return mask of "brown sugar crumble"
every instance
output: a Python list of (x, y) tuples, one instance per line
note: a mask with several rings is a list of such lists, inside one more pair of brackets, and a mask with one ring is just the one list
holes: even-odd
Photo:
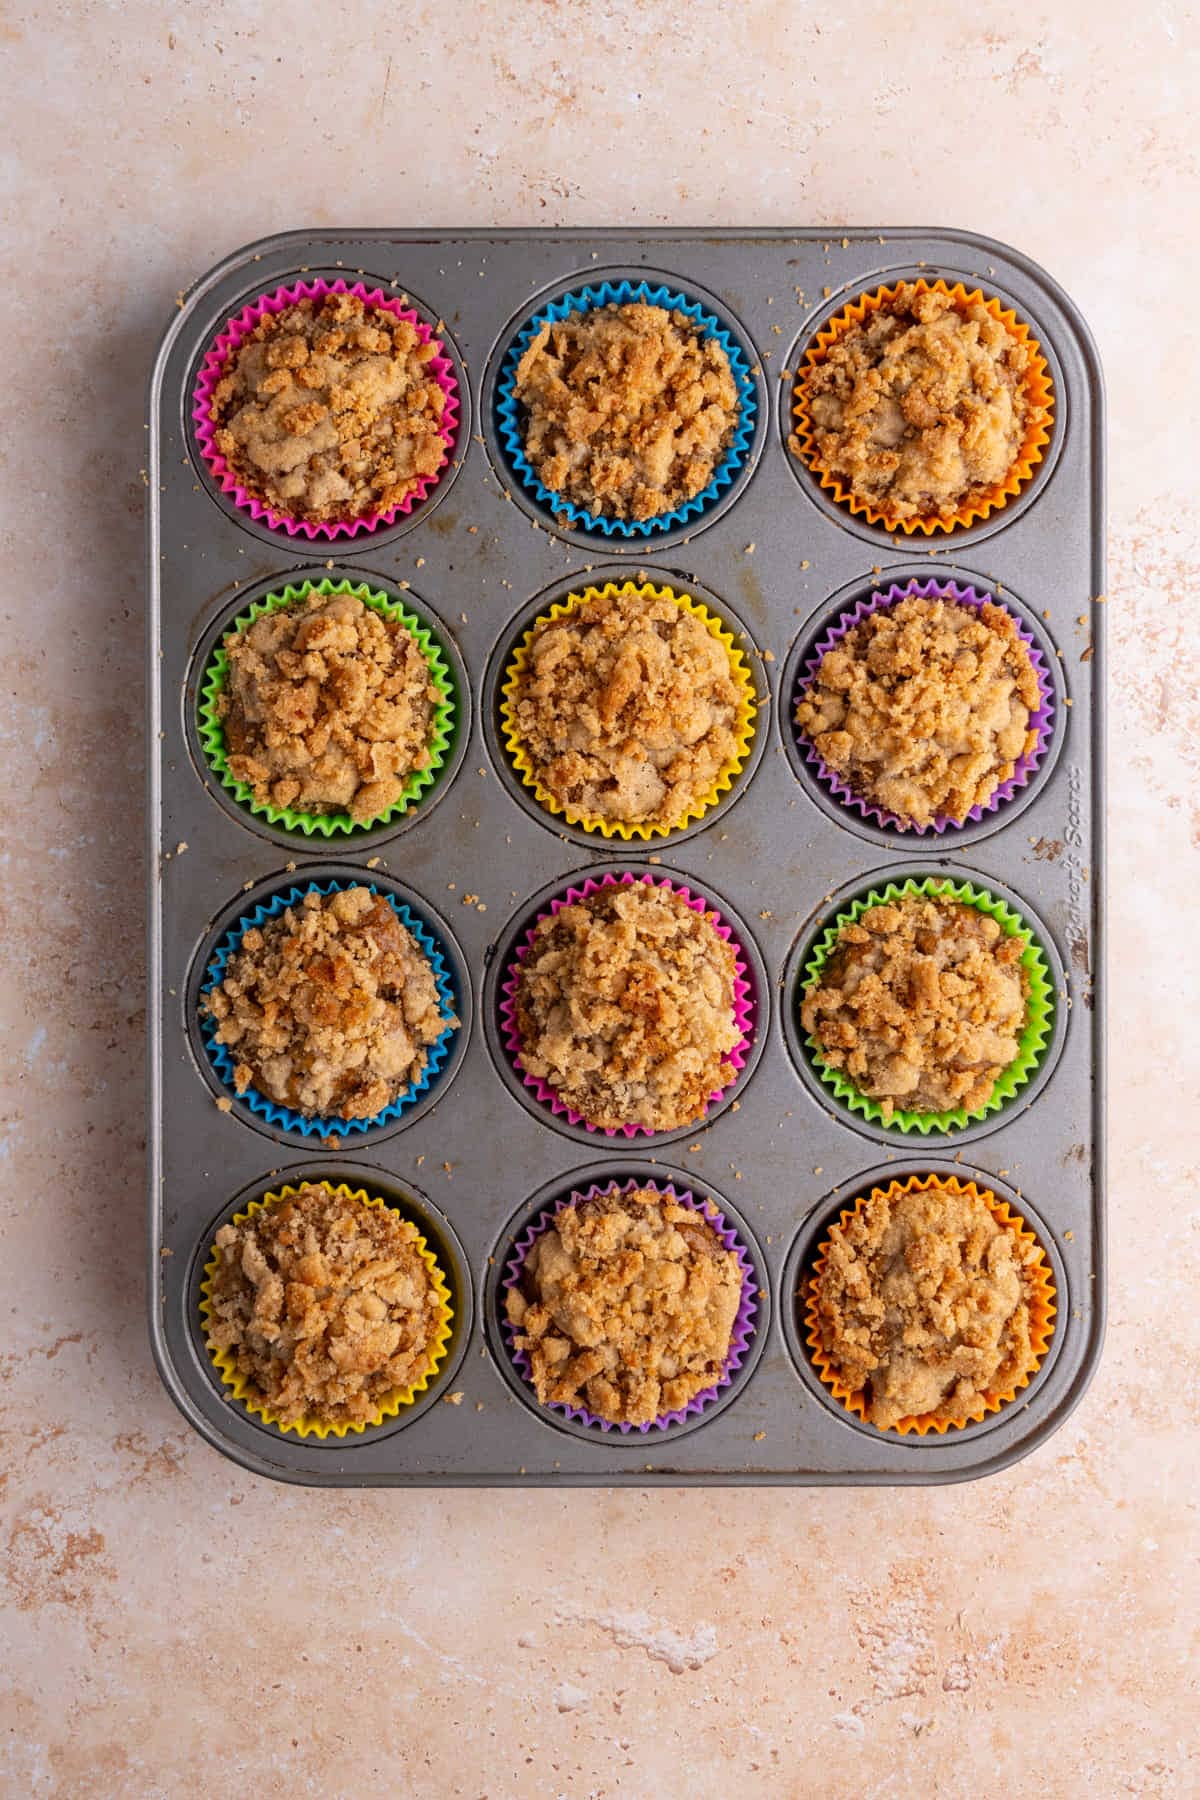
[(671, 827), (686, 819), (738, 757), (738, 731), (747, 716), (746, 690), (737, 680), (727, 647), (692, 613), (667, 594), (629, 587), (617, 592), (588, 591), (566, 616), (539, 621), (532, 630), (526, 658), (509, 699), (512, 726), (540, 786), (564, 809), (577, 816)]
[[(1034, 409), (1028, 386), (1038, 352), (976, 299), (960, 304), (949, 294), (920, 290), (915, 283), (901, 282), (893, 296), (843, 332), (802, 378), (820, 466), (841, 479), (854, 499), (871, 505), (893, 521), (920, 518), (948, 522), (1004, 482), (1018, 459)], [(795, 455), (805, 454), (795, 433), (788, 442)]]
[(841, 1071), (859, 1092), (878, 1101), (886, 1120), (898, 1105), (909, 1111), (939, 1114), (960, 1108), (970, 1112), (987, 1103), (1001, 1074), (1016, 1058), (1027, 1015), (1028, 978), (1021, 962), (1026, 944), (1019, 936), (1006, 936), (996, 920), (972, 906), (949, 900), (911, 896), (873, 906), (841, 929), (835, 949), (802, 1001), (801, 1020), (827, 1066)]
[(308, 814), (347, 813), (358, 823), (375, 817), (399, 801), (409, 775), (429, 766), (432, 721), (439, 694), (419, 644), (400, 620), (385, 617), (352, 592), (325, 596), (314, 592), (285, 607), (264, 614), (223, 640), (229, 674), (214, 708), (222, 722), (230, 773), (251, 789), (255, 802)]
[(620, 1190), (617, 1186), (563, 1209), (530, 1248), (519, 1282), (506, 1292), (505, 1305), (516, 1348), (527, 1354), (538, 1401), (582, 1407), (610, 1423), (644, 1424), (681, 1407), (721, 1379), (743, 1290), (738, 1260), (699, 1212), (651, 1189)]
[(960, 823), (974, 806), (984, 806), (1038, 741), (1028, 724), (1041, 699), (1035, 670), (1011, 613), (989, 602), (978, 608), (948, 600), (913, 595), (865, 617), (825, 654), (797, 706), (796, 723), (824, 761), (859, 795), (909, 823), (924, 826), (940, 816)]
[(305, 1182), (297, 1193), (218, 1230), (206, 1333), (210, 1348), (227, 1353), (255, 1396), (288, 1425), (306, 1418), (328, 1424), (361, 1425), (375, 1420), (381, 1403), (427, 1375), (445, 1311), (428, 1265), (419, 1252), (417, 1228), (392, 1211)]
[(427, 366), (440, 352), (436, 341), (424, 342), (413, 324), (349, 294), (331, 294), (319, 300), (304, 298), (274, 314), (266, 314), (230, 356), (210, 400), (214, 444), (245, 491), (289, 518), (318, 522), (365, 518), (398, 505), (443, 465), (448, 450), (441, 434), (445, 394)]
[(1039, 1356), (1033, 1343), (1031, 1313), (1038, 1248), (999, 1222), (979, 1195), (938, 1186), (887, 1193), (877, 1190), (848, 1220), (830, 1227), (824, 1268), (814, 1272), (809, 1284), (820, 1344), (837, 1377), (851, 1393), (863, 1393), (867, 1420), (883, 1430), (906, 1418), (933, 1415), (945, 1422), (962, 1423), (979, 1410), (985, 1397), (1005, 1394), (1037, 1367)]
[(714, 339), (706, 338), (687, 315), (642, 302), (613, 303), (542, 325), (519, 360), (513, 393), (525, 409), (524, 452), (544, 487), (593, 514), (643, 521), (682, 504), (705, 489), (734, 433), (739, 407), (738, 390), (725, 349)]
[(697, 914), (673, 891), (639, 882), (608, 886), (540, 921), (522, 963), (515, 996), (515, 1021), (523, 1065), (593, 1126), (614, 1128), (637, 1123), (654, 1130), (671, 1130), (702, 1119), (711, 1095), (731, 1082), (736, 1070), (727, 1057), (742, 1038), (735, 1014), (736, 959), (730, 944), (717, 934), (711, 913)]
[(431, 962), (385, 899), (357, 885), (326, 896), (311, 890), (298, 905), (247, 930), (227, 962), (223, 978), (200, 1003), (216, 1022), (216, 1040), (235, 1053), (234, 1083), (239, 1095), (252, 1085), (271, 1100), (311, 1117), (372, 1118), (422, 1075), (429, 1047), (458, 1019), (444, 1016)]

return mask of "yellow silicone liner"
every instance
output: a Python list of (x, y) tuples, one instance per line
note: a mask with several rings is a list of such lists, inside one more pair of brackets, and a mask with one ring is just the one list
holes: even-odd
[[(746, 762), (754, 732), (754, 721), (758, 711), (753, 681), (744, 655), (724, 623), (691, 595), (648, 583), (626, 582), (620, 585), (610, 582), (601, 587), (590, 586), (555, 603), (528, 628), (505, 668), (500, 712), (504, 741), (514, 769), (544, 808), (567, 823), (611, 839), (651, 841), (698, 821), (727, 792)], [(669, 823), (633, 823), (594, 817), (560, 801), (541, 785), (518, 735), (514, 712), (517, 685), (527, 666), (534, 635), (549, 622), (564, 618), (589, 601), (626, 596), (667, 599), (699, 620), (724, 647), (741, 694), (736, 732), (737, 750), (711, 788), (680, 817)]]
[[(1019, 493), (1044, 455), (1054, 417), (1054, 395), (1047, 362), (1030, 329), (997, 299), (957, 282), (952, 288), (942, 278), (931, 283), (921, 278), (908, 284), (897, 283), (861, 295), (826, 322), (804, 354), (793, 390), (794, 429), (788, 447), (810, 468), (833, 498), (869, 523), (911, 535), (947, 532), (979, 522)], [(814, 368), (826, 360), (831, 347), (850, 330), (895, 299), (903, 286), (949, 295), (961, 312), (969, 304), (981, 303), (1017, 339), (1032, 346), (1036, 355), (1024, 383), (1031, 410), (1022, 445), (1004, 480), (985, 492), (982, 497), (948, 516), (899, 518), (895, 513), (858, 498), (821, 461), (809, 409), (808, 382)]]
[[(873, 1189), (840, 1213), (838, 1223), (844, 1225), (872, 1201), (891, 1198), (902, 1193), (940, 1189), (981, 1199), (999, 1224), (1038, 1249), (1038, 1260), (1028, 1266), (1035, 1284), (1030, 1303), (1032, 1344), (1037, 1356), (1033, 1365), (1009, 1390), (986, 1392), (979, 1406), (965, 1419), (947, 1418), (937, 1412), (901, 1418), (891, 1427), (872, 1428), (922, 1436), (932, 1432), (941, 1435), (996, 1413), (1030, 1383), (1043, 1361), (1053, 1335), (1056, 1289), (1041, 1241), (1025, 1220), (992, 1192), (951, 1176), (917, 1176)], [(850, 1390), (837, 1375), (821, 1344), (817, 1306), (813, 1290), (814, 1278), (825, 1270), (830, 1243), (825, 1237), (801, 1286), (805, 1307), (806, 1342), (817, 1374), (836, 1399), (861, 1422), (868, 1423), (863, 1389)]]
[[(295, 1432), (298, 1437), (314, 1436), (322, 1440), (331, 1435), (339, 1438), (370, 1429), (395, 1416), (427, 1387), (444, 1359), (450, 1339), (453, 1314), (450, 1292), (441, 1268), (413, 1221), (401, 1219), (413, 1235), (415, 1246), (430, 1272), (439, 1307), (439, 1320), (431, 1347), (428, 1365), (419, 1379), (409, 1387), (396, 1390), (379, 1403), (376, 1415), (360, 1423), (328, 1422), (309, 1415), (285, 1424), (256, 1394), (254, 1386), (238, 1372), (230, 1352), (216, 1350), (206, 1339), (206, 1346), (223, 1385), (249, 1412), (282, 1432)], [(229, 1222), (237, 1225), (299, 1193), (299, 1188), (287, 1185), (252, 1201)], [(345, 1185), (319, 1181), (303, 1183), (365, 1205), (393, 1211), (383, 1199)], [(199, 1311), (206, 1323), (212, 1312), (212, 1283), (220, 1264), (214, 1243), (205, 1266)]]

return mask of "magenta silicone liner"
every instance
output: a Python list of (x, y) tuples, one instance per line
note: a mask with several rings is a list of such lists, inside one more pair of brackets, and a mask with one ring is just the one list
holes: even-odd
[(409, 514), (440, 480), (454, 445), (458, 421), (458, 387), (451, 359), (440, 353), (426, 365), (445, 395), (441, 434), (446, 449), (438, 471), (419, 478), (416, 487), (403, 501), (383, 512), (352, 520), (314, 523), (285, 517), (249, 494), (238, 481), (214, 443), (215, 426), (209, 415), (214, 389), (226, 371), (230, 357), (265, 315), (279, 312), (303, 299), (320, 299), (331, 294), (348, 293), (413, 325), (421, 341), (440, 343), (431, 327), (409, 306), (378, 288), (368, 289), (361, 281), (350, 284), (340, 278), (332, 282), (317, 278), (284, 285), (250, 303), (228, 320), (203, 359), (193, 395), (192, 417), (199, 448), (207, 468), (221, 490), (237, 507), (276, 529), (311, 540), (368, 533)]
[(529, 1073), (522, 1062), (520, 1041), (515, 1020), (515, 998), (522, 964), (541, 922), (607, 886), (641, 883), (666, 889), (681, 898), (695, 913), (710, 915), (717, 934), (732, 945), (735, 953), (734, 1017), (742, 1036), (726, 1057), (735, 1067), (734, 1080), (709, 1096), (708, 1107), (715, 1105), (735, 1084), (753, 1040), (756, 1009), (742, 947), (715, 907), (706, 899), (666, 879), (627, 873), (595, 879), (589, 877), (581, 887), (569, 887), (564, 895), (555, 898), (526, 931), (502, 982), (499, 1011), (502, 1038), (513, 1064), (528, 1089), (557, 1115), (564, 1115), (570, 1124), (610, 1138), (622, 1134), (628, 1138), (660, 1135), (651, 1128), (637, 1123), (613, 1127), (597, 1127), (564, 1102), (544, 1080)]
[(575, 1191), (540, 1213), (516, 1241), (501, 1284), (502, 1331), (513, 1362), (532, 1393), (532, 1369), (526, 1354), (514, 1346), (515, 1333), (504, 1308), (504, 1296), (519, 1283), (532, 1245), (566, 1208), (612, 1193), (649, 1190), (687, 1207), (704, 1219), (728, 1250), (736, 1256), (742, 1280), (742, 1296), (731, 1333), (730, 1346), (722, 1373), (716, 1382), (693, 1397), (684, 1408), (668, 1412), (638, 1426), (605, 1420), (585, 1409), (562, 1402), (546, 1402), (548, 1409), (579, 1423), (608, 1432), (648, 1434), (675, 1425), (699, 1414), (731, 1383), (753, 1336), (758, 1280), (743, 1243), (712, 1201), (701, 1202), (689, 1191), (679, 1191), (671, 1184), (633, 1178), (623, 1183), (594, 1184), (585, 1192)]
[[(986, 814), (994, 813), (1027, 783), (1036, 770), (1050, 741), (1055, 713), (1052, 681), (1039, 646), (1021, 619), (997, 595), (947, 580), (913, 581), (876, 591), (847, 612), (820, 638), (805, 661), (791, 700), (791, 720), (797, 741), (817, 777), (842, 804), (861, 813), (869, 821), (904, 832), (945, 834), (982, 820)], [(1000, 784), (984, 806), (973, 806), (961, 822), (941, 813), (927, 824), (918, 824), (886, 810), (854, 792), (838, 773), (824, 763), (812, 742), (795, 725), (795, 711), (800, 700), (815, 679), (822, 658), (868, 615), (912, 597), (941, 598), (978, 609), (989, 603), (1003, 608), (1013, 619), (1033, 667), (1040, 694), (1039, 706), (1030, 716), (1029, 728), (1036, 733), (1035, 747), (1018, 758), (1012, 776)]]

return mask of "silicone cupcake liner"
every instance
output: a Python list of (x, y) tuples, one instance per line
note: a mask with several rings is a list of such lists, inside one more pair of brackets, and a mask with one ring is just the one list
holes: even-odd
[(1049, 442), (1054, 410), (1054, 396), (1047, 363), (1029, 327), (997, 299), (957, 282), (952, 288), (944, 281), (919, 279), (908, 284), (923, 293), (949, 294), (958, 309), (979, 302), (1019, 340), (1032, 346), (1035, 356), (1025, 384), (1030, 414), (1022, 444), (1004, 480), (995, 484), (977, 501), (958, 510), (950, 518), (902, 517), (858, 498), (822, 462), (810, 414), (807, 384), (814, 367), (826, 360), (830, 348), (850, 330), (896, 297), (903, 283), (865, 292), (824, 323), (805, 352), (793, 390), (794, 439), (793, 452), (809, 467), (834, 500), (871, 524), (912, 535), (951, 531), (980, 522), (1005, 505), (1029, 481)]
[[(757, 405), (754, 382), (743, 350), (719, 319), (700, 304), (662, 284), (602, 281), (562, 295), (533, 315), (522, 327), (503, 357), (496, 395), (497, 430), (508, 461), (526, 489), (553, 515), (578, 530), (625, 538), (647, 537), (696, 520), (732, 483), (744, 463), (752, 441)], [(513, 389), (521, 356), (543, 325), (613, 303), (623, 304), (643, 302), (685, 314), (697, 324), (703, 337), (715, 340), (725, 351), (738, 389), (739, 411), (735, 436), (706, 488), (682, 505), (646, 520), (625, 520), (589, 513), (543, 485), (525, 456), (522, 438), (522, 409)]]
[[(743, 653), (737, 648), (732, 633), (704, 605), (687, 594), (651, 584), (626, 582), (619, 587), (612, 582), (570, 593), (564, 601), (555, 603), (528, 628), (508, 663), (502, 688), (501, 720), (505, 744), (516, 772), (544, 808), (569, 824), (628, 842), (636, 838), (647, 841), (679, 830), (700, 819), (731, 787), (749, 755), (757, 709), (751, 676)], [(735, 680), (741, 689), (736, 754), (723, 768), (714, 784), (679, 818), (667, 824), (617, 821), (592, 815), (558, 801), (540, 782), (518, 735), (515, 718), (515, 698), (519, 680), (526, 667), (534, 635), (547, 622), (567, 617), (589, 599), (624, 596), (640, 594), (652, 599), (668, 599), (699, 620), (727, 652)]]
[(575, 904), (608, 886), (641, 883), (670, 890), (696, 913), (710, 916), (717, 934), (731, 944), (735, 954), (734, 1017), (742, 1037), (726, 1058), (735, 1068), (734, 1080), (708, 1097), (710, 1109), (735, 1085), (753, 1039), (755, 1011), (744, 953), (733, 932), (710, 902), (668, 879), (627, 873), (586, 879), (580, 887), (570, 886), (565, 894), (552, 900), (523, 935), (501, 987), (500, 1020), (502, 1038), (513, 1065), (537, 1100), (573, 1125), (610, 1138), (620, 1134), (628, 1138), (661, 1135), (648, 1126), (627, 1123), (619, 1127), (595, 1126), (563, 1101), (545, 1081), (530, 1074), (523, 1064), (515, 1014), (516, 993), (523, 961), (542, 921), (557, 914), (565, 906)]
[[(230, 623), (213, 651), (204, 674), (198, 706), (198, 734), (206, 759), (224, 787), (250, 812), (282, 828), (309, 836), (361, 833), (403, 816), (436, 781), (456, 727), (456, 705), (451, 673), (438, 640), (414, 613), (385, 593), (345, 580), (335, 583), (326, 579), (317, 584), (306, 581), (294, 587), (289, 584), (257, 601)], [(431, 682), (441, 696), (433, 709), (428, 744), (430, 763), (424, 768), (410, 772), (394, 804), (364, 820), (354, 820), (349, 813), (311, 814), (256, 801), (250, 787), (233, 775), (228, 764), (223, 723), (217, 713), (217, 701), (227, 684), (229, 665), (225, 644), (230, 636), (245, 630), (259, 617), (294, 604), (313, 593), (324, 597), (351, 593), (383, 617), (401, 623), (417, 643), (428, 666)]]
[[(202, 1009), (200, 1017), (201, 1037), (215, 1072), (232, 1097), (239, 1098), (259, 1118), (276, 1127), (308, 1137), (343, 1139), (349, 1134), (360, 1134), (397, 1120), (430, 1089), (447, 1061), (454, 1032), (461, 1027), (451, 1023), (456, 1005), (451, 977), (438, 943), (423, 920), (386, 890), (382, 895), (431, 962), (446, 1026), (440, 1037), (426, 1050), (426, 1063), (419, 1078), (377, 1114), (369, 1118), (309, 1117), (279, 1105), (251, 1086), (238, 1096), (234, 1080), (234, 1061), (227, 1047), (216, 1042), (217, 1021)], [(226, 931), (211, 957), (200, 993), (202, 1001), (222, 979), (229, 958), (237, 949), (246, 931), (282, 914), (312, 891), (325, 896), (356, 884), (335, 879), (323, 884), (314, 882), (296, 886), (268, 898)], [(359, 883), (376, 895), (380, 891), (371, 883)]]
[(869, 891), (837, 914), (815, 942), (806, 961), (795, 1006), (815, 987), (844, 927), (857, 921), (868, 908), (914, 896), (949, 899), (971, 906), (995, 919), (1006, 935), (1019, 937), (1026, 946), (1020, 962), (1027, 975), (1027, 1014), (1016, 1057), (1001, 1073), (987, 1102), (971, 1111), (961, 1108), (937, 1114), (896, 1110), (886, 1119), (879, 1102), (859, 1092), (842, 1073), (825, 1063), (815, 1039), (800, 1027), (801, 1039), (820, 1079), (847, 1108), (871, 1122), (903, 1134), (947, 1133), (983, 1119), (1007, 1105), (1035, 1072), (1045, 1050), (1053, 1021), (1053, 984), (1049, 967), (1031, 928), (1005, 902), (974, 884), (933, 877), (922, 880), (911, 879)]
[[(370, 1429), (397, 1415), (426, 1389), (444, 1360), (450, 1340), (453, 1311), (450, 1291), (438, 1262), (414, 1224), (406, 1219), (416, 1248), (430, 1273), (439, 1305), (440, 1320), (430, 1349), (428, 1365), (419, 1379), (408, 1387), (397, 1389), (381, 1400), (373, 1417), (362, 1422), (329, 1422), (306, 1415), (297, 1421), (283, 1422), (257, 1394), (251, 1383), (238, 1372), (232, 1355), (206, 1344), (223, 1386), (246, 1410), (283, 1433), (294, 1432), (299, 1438), (314, 1436), (322, 1440), (331, 1435), (341, 1438)], [(244, 1211), (235, 1214), (230, 1222), (237, 1225), (299, 1193), (297, 1188), (287, 1185), (250, 1202)], [(199, 1310), (207, 1328), (212, 1312), (212, 1285), (220, 1263), (214, 1242), (204, 1268)], [(342, 1184), (319, 1181), (305, 1184), (371, 1207), (390, 1210), (382, 1199)]]
[[(451, 359), (441, 352), (441, 343), (430, 326), (399, 299), (359, 282), (348, 284), (342, 277), (330, 282), (317, 278), (284, 285), (250, 303), (228, 320), (204, 356), (192, 398), (192, 420), (202, 459), (221, 492), (255, 520), (308, 540), (350, 537), (394, 524), (397, 518), (407, 516), (441, 479), (455, 442), (459, 410), (457, 381)], [(405, 499), (382, 512), (346, 521), (314, 522), (286, 517), (252, 495), (243, 487), (215, 445), (215, 425), (210, 416), (214, 390), (226, 372), (232, 356), (265, 315), (279, 312), (303, 299), (319, 299), (344, 292), (413, 325), (421, 342), (438, 344), (439, 352), (425, 365), (445, 396), (440, 434), (446, 447), (437, 472), (420, 478)]]
[[(1052, 735), (1055, 714), (1053, 684), (1039, 646), (1021, 619), (996, 596), (950, 580), (921, 582), (915, 579), (877, 591), (851, 609), (842, 613), (833, 626), (824, 633), (805, 660), (792, 697), (791, 720), (797, 742), (817, 777), (842, 804), (881, 826), (918, 835), (954, 832), (995, 812), (1029, 781), (1041, 762)], [(857, 625), (872, 614), (912, 597), (947, 599), (979, 610), (988, 603), (1002, 608), (1013, 620), (1032, 665), (1039, 689), (1039, 705), (1029, 718), (1029, 729), (1037, 735), (1034, 747), (1016, 760), (1012, 776), (1000, 783), (986, 804), (973, 806), (960, 822), (940, 813), (928, 824), (918, 824), (886, 810), (869, 799), (854, 792), (841, 775), (825, 763), (814, 745), (795, 722), (796, 707), (814, 682), (823, 657)]]
[[(1054, 1329), (1056, 1291), (1043, 1246), (1024, 1218), (989, 1190), (950, 1176), (928, 1175), (890, 1183), (886, 1188), (876, 1187), (840, 1212), (839, 1223), (844, 1225), (873, 1200), (891, 1198), (902, 1193), (940, 1188), (981, 1199), (998, 1223), (1015, 1234), (1024, 1244), (1037, 1246), (1038, 1259), (1030, 1266), (1035, 1285), (1031, 1300), (1031, 1337), (1037, 1361), (1010, 1388), (986, 1392), (977, 1408), (962, 1420), (946, 1418), (936, 1412), (904, 1417), (893, 1426), (872, 1428), (923, 1437), (932, 1432), (940, 1436), (998, 1412), (1030, 1383), (1045, 1358)], [(835, 1398), (862, 1423), (867, 1424), (864, 1392), (849, 1389), (838, 1377), (822, 1347), (813, 1280), (825, 1267), (830, 1244), (827, 1236), (821, 1242), (800, 1293), (805, 1305), (806, 1344), (816, 1373)]]
[(742, 1242), (712, 1200), (701, 1202), (689, 1191), (678, 1191), (673, 1184), (632, 1178), (623, 1183), (594, 1184), (585, 1191), (576, 1191), (540, 1213), (518, 1239), (507, 1263), (500, 1289), (501, 1327), (513, 1363), (533, 1394), (532, 1370), (526, 1353), (514, 1347), (515, 1333), (504, 1312), (504, 1298), (519, 1282), (532, 1245), (566, 1208), (612, 1193), (615, 1186), (622, 1193), (647, 1189), (694, 1210), (710, 1225), (728, 1251), (735, 1253), (742, 1280), (742, 1296), (731, 1333), (729, 1352), (719, 1379), (692, 1398), (683, 1408), (670, 1411), (640, 1425), (606, 1420), (581, 1407), (561, 1402), (547, 1402), (547, 1409), (579, 1423), (609, 1433), (646, 1435), (683, 1422), (703, 1412), (731, 1382), (741, 1364), (753, 1336), (757, 1302), (758, 1278)]

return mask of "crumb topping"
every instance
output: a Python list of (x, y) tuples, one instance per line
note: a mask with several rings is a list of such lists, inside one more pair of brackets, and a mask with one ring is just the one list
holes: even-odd
[(365, 518), (397, 506), (443, 465), (447, 449), (440, 431), (446, 396), (427, 366), (439, 353), (437, 341), (423, 342), (413, 324), (350, 294), (332, 294), (320, 299), (304, 298), (276, 313), (265, 314), (231, 354), (212, 394), (209, 416), (215, 427), (213, 443), (247, 492), (289, 518), (320, 522)]
[(307, 1417), (328, 1424), (371, 1422), (382, 1402), (419, 1381), (428, 1371), (443, 1312), (428, 1265), (419, 1253), (417, 1228), (391, 1211), (306, 1183), (292, 1196), (219, 1229), (214, 1240), (218, 1261), (211, 1285), (211, 1308), (206, 1330), (210, 1347), (231, 1354), (237, 1371), (282, 1423), (295, 1423)]
[(941, 815), (960, 823), (974, 806), (984, 806), (1038, 741), (1028, 722), (1041, 703), (1037, 676), (1011, 613), (988, 601), (981, 609), (941, 599), (911, 596), (866, 616), (825, 654), (797, 706), (796, 722), (827, 765), (841, 775), (853, 791), (912, 824), (925, 825)]
[(632, 1123), (667, 1131), (701, 1119), (712, 1094), (732, 1081), (735, 1070), (727, 1055), (742, 1039), (735, 1015), (736, 954), (714, 928), (714, 913), (697, 913), (671, 890), (639, 883), (609, 885), (541, 920), (522, 963), (515, 996), (515, 1020), (523, 1065), (593, 1126), (615, 1128)]
[(641, 302), (613, 303), (543, 325), (520, 358), (513, 391), (526, 410), (524, 453), (544, 486), (588, 512), (621, 519), (644, 520), (674, 508), (704, 490), (733, 436), (739, 407), (738, 390), (725, 349), (714, 339), (705, 337), (688, 315)]
[[(920, 518), (948, 521), (1005, 481), (1020, 453), (1033, 410), (1027, 385), (1037, 351), (976, 300), (960, 304), (949, 294), (920, 290), (915, 283), (902, 282), (894, 296), (844, 331), (803, 378), (820, 464), (843, 481), (853, 497), (897, 520)], [(789, 441), (794, 454), (803, 455), (796, 434)]]
[(347, 813), (357, 822), (372, 819), (397, 802), (411, 773), (429, 766), (432, 719), (439, 696), (421, 648), (401, 621), (383, 616), (352, 592), (326, 596), (315, 592), (263, 616), (224, 639), (229, 674), (214, 708), (223, 724), (230, 773), (251, 788), (255, 801), (308, 814)]
[(988, 1102), (1001, 1073), (1016, 1059), (1027, 1016), (1027, 977), (1021, 961), (1026, 946), (1020, 937), (1005, 935), (996, 920), (972, 906), (949, 900), (910, 896), (889, 904), (874, 905), (840, 931), (835, 949), (802, 1004), (801, 1019), (827, 1065), (842, 1071), (859, 1092), (878, 1101), (886, 1119), (898, 1106), (909, 1111), (938, 1114), (962, 1108), (970, 1112)]
[(385, 899), (357, 886), (324, 895), (311, 890), (298, 905), (247, 930), (227, 962), (223, 978), (200, 1003), (216, 1022), (216, 1040), (236, 1053), (234, 1080), (239, 1095), (252, 1085), (274, 1102), (311, 1117), (372, 1118), (418, 1079), (427, 1064), (427, 1050), (457, 1018), (443, 1016), (433, 965)]
[(629, 588), (615, 594), (590, 591), (564, 618), (540, 620), (533, 630), (525, 663), (510, 700), (514, 728), (539, 783), (563, 807), (582, 816), (671, 827), (683, 821), (736, 758), (745, 697), (726, 648), (699, 619), (667, 595)]
[(867, 1419), (884, 1430), (905, 1418), (934, 1414), (946, 1421), (964, 1423), (985, 1397), (1003, 1394), (1036, 1368), (1039, 1358), (1032, 1341), (1031, 1305), (1038, 1248), (998, 1222), (980, 1196), (938, 1186), (889, 1194), (877, 1190), (848, 1221), (831, 1226), (825, 1268), (813, 1274), (810, 1285), (821, 1345), (837, 1376), (851, 1392), (864, 1394)]
[(624, 1192), (615, 1187), (563, 1209), (530, 1248), (519, 1283), (507, 1291), (505, 1305), (517, 1348), (527, 1353), (538, 1400), (581, 1407), (612, 1423), (644, 1424), (680, 1408), (718, 1380), (724, 1371), (743, 1288), (738, 1260), (700, 1213), (648, 1188)]

